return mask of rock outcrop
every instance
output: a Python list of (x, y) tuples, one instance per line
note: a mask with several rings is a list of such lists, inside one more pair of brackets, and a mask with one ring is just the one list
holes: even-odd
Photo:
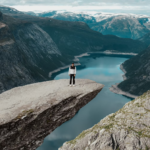
[(76, 114), (79, 109), (85, 105), (95, 97), (102, 89), (104, 85), (95, 82), (90, 80), (84, 79), (76, 79), (76, 87), (72, 87), (68, 86), (68, 82), (67, 78), (62, 80), (56, 80), (38, 83), (17, 87), (5, 92), (0, 95), (0, 150), (34, 150), (42, 143), (44, 138), (49, 134), (56, 128), (66, 121), (72, 118)]
[(149, 150), (150, 148), (150, 91), (148, 91), (148, 92), (139, 97), (134, 100), (129, 102), (121, 109), (115, 113), (109, 115), (103, 119), (97, 124), (91, 128), (82, 132), (82, 133), (73, 140), (65, 143), (63, 145), (59, 150)]

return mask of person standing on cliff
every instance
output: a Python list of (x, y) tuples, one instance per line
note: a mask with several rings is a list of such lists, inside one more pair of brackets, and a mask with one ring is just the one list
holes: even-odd
[(75, 86), (75, 80), (76, 72), (76, 68), (73, 62), (72, 64), (69, 68), (69, 72), (68, 73), (70, 77), (70, 86), (72, 86), (72, 78), (73, 80), (73, 86)]

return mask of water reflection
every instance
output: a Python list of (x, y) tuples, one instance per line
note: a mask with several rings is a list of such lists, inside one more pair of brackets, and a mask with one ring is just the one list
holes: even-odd
[[(59, 147), (65, 142), (73, 139), (82, 132), (82, 131), (91, 127), (98, 122), (107, 115), (111, 113), (115, 112), (121, 108), (122, 108), (125, 103), (131, 100), (130, 98), (120, 95), (113, 93), (109, 90), (109, 87), (113, 84), (117, 83), (123, 80), (122, 77), (123, 72), (119, 69), (121, 63), (128, 59), (131, 56), (112, 56), (97, 54), (92, 54), (91, 56), (87, 56), (82, 58), (80, 58), (80, 63), (83, 65), (77, 67), (77, 78), (87, 78), (103, 84), (105, 85), (105, 86), (102, 91), (98, 94), (96, 98), (95, 98), (80, 110), (79, 111), (75, 116), (75, 117), (63, 124), (48, 136), (45, 138), (44, 142), (41, 147), (40, 147), (36, 150), (58, 150)], [(55, 79), (69, 78), (68, 73), (68, 69), (64, 69), (64, 70), (56, 74), (55, 75)]]

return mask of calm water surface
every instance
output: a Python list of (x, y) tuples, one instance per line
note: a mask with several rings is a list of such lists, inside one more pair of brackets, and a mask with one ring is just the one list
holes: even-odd
[[(106, 116), (111, 113), (113, 113), (122, 108), (124, 104), (130, 101), (131, 101), (131, 99), (127, 97), (113, 93), (109, 90), (109, 87), (114, 84), (122, 81), (123, 79), (122, 77), (123, 73), (120, 69), (120, 64), (131, 57), (131, 56), (112, 55), (96, 54), (91, 54), (90, 56), (86, 56), (81, 58), (80, 59), (81, 66), (77, 66), (77, 73), (76, 78), (90, 79), (96, 81), (96, 82), (104, 84), (105, 86), (101, 92), (90, 102), (80, 110), (79, 111), (72, 119), (66, 122), (56, 129), (49, 135), (46, 137), (43, 143), (37, 150), (58, 150), (59, 146), (60, 148), (64, 142), (68, 141), (73, 139), (82, 132), (82, 131), (91, 127), (95, 124), (97, 123)], [(64, 70), (59, 72), (53, 76), (55, 80), (69, 78), (68, 73), (68, 69), (64, 69)]]

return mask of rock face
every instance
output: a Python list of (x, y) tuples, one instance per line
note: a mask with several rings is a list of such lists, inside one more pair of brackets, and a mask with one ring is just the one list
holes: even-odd
[(55, 80), (51, 81), (32, 84), (15, 88), (5, 92), (0, 95), (0, 145), (0, 150), (34, 150), (42, 143), (44, 138), (49, 134), (56, 128), (66, 121), (72, 118), (80, 108), (81, 108), (94, 98), (102, 89), (104, 85), (95, 82), (90, 80), (84, 79), (76, 79), (76, 87), (72, 87), (68, 86), (68, 79), (62, 80)]
[(139, 37), (139, 41), (145, 42), (146, 44), (150, 45), (150, 32), (146, 34), (140, 38)]
[(0, 19), (2, 19), (2, 12), (0, 12)]
[[(1, 69), (0, 78), (0, 93), (11, 88), (31, 83), (39, 81), (49, 80), (48, 74), (49, 72), (52, 68), (54, 69), (58, 67), (62, 64), (61, 60), (62, 61), (60, 57), (62, 57), (60, 52), (58, 48), (52, 39), (46, 32), (36, 25), (31, 23), (23, 22), (8, 16), (4, 15), (3, 15), (2, 19), (0, 22), (0, 64), (1, 62), (0, 71)], [(52, 63), (59, 58), (60, 61), (58, 61), (54, 64)]]
[(73, 140), (65, 143), (63, 145), (59, 150), (112, 150), (149, 150), (150, 148), (150, 91), (148, 91), (148, 92), (139, 97), (132, 101), (127, 103), (124, 107), (115, 113), (109, 115), (103, 119), (97, 124), (91, 128), (82, 132), (82, 133)]

